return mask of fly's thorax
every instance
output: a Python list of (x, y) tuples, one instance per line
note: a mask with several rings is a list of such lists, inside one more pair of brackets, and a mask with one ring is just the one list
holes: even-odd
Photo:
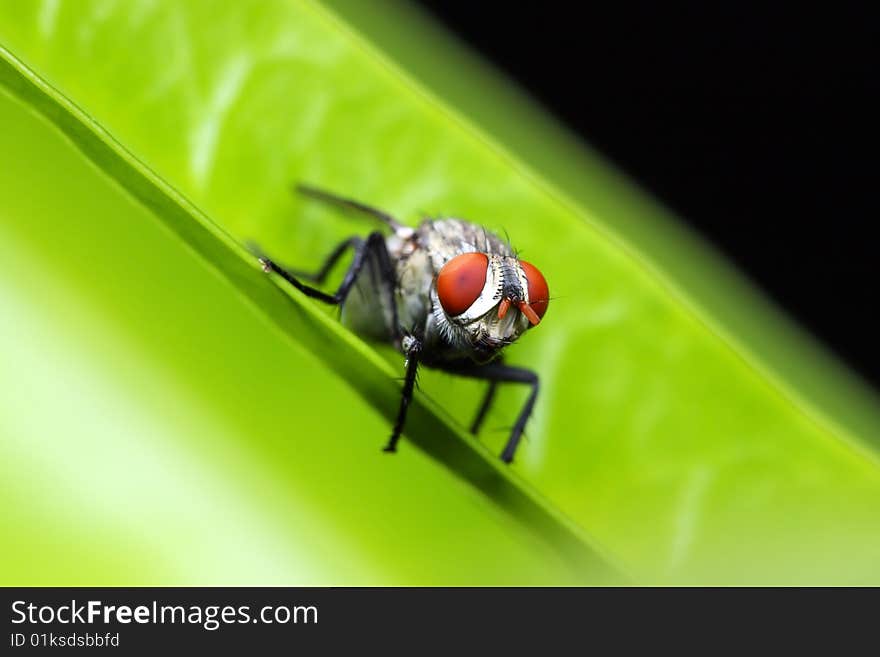
[(457, 218), (444, 218), (446, 219), (425, 220), (416, 231), (416, 238), (419, 244), (431, 257), (435, 275), (451, 259), (463, 253), (478, 252), (493, 255), (513, 256), (514, 252), (509, 243), (481, 226)]

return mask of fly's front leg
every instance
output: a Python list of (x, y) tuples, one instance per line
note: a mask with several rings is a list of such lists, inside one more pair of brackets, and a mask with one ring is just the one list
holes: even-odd
[(396, 452), (396, 447), (404, 427), (407, 411), (412, 398), (418, 370), (421, 342), (413, 336), (404, 336), (401, 341), (406, 357), (406, 371), (399, 410), (390, 439), (383, 451), (388, 452)]
[(512, 461), (526, 424), (533, 410), (539, 388), (539, 379), (535, 372), (522, 368), (511, 366), (497, 362), (479, 366), (451, 369), (447, 371), (467, 377), (486, 380), (490, 382), (490, 386), (474, 424), (477, 430), (482, 421), (494, 396), (496, 384), (506, 382), (528, 384), (531, 388), (530, 394), (519, 414), (504, 449), (501, 454), (501, 459), (508, 464)]

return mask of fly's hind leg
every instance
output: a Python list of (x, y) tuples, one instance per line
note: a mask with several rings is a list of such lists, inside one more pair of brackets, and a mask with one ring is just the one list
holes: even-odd
[[(358, 236), (353, 236), (338, 244), (324, 260), (320, 267), (314, 271), (300, 270), (272, 261), (276, 268), (282, 269), (296, 278), (320, 285), (325, 281), (328, 275), (346, 252), (350, 249), (357, 251), (362, 245), (364, 240)], [(251, 252), (259, 258), (261, 262), (271, 259), (262, 252), (257, 245), (249, 242), (248, 246)]]
[[(382, 279), (381, 284), (387, 296), (392, 314), (392, 330), (395, 340), (399, 339), (399, 330), (395, 296), (396, 276), (382, 233), (377, 231), (370, 234), (365, 240), (355, 237), (341, 243), (329, 256), (318, 272), (305, 276), (293, 272), (281, 266), (262, 253), (257, 255), (265, 273), (274, 272), (307, 296), (331, 305), (340, 305), (344, 302), (371, 256), (376, 258)], [(332, 267), (348, 248), (354, 248), (354, 257), (340, 285), (334, 294), (330, 294), (302, 282), (299, 278), (304, 278), (321, 283)]]
[(302, 282), (298, 276), (274, 262), (268, 256), (257, 252), (264, 271), (276, 273), (306, 295), (332, 305), (340, 305), (344, 302), (371, 256), (375, 257), (382, 285), (388, 295), (388, 300), (392, 313), (392, 334), (395, 342), (399, 343), (407, 358), (405, 379), (398, 414), (389, 440), (383, 450), (387, 452), (394, 452), (403, 430), (409, 405), (413, 396), (421, 350), (421, 342), (413, 336), (403, 336), (399, 324), (396, 303), (396, 273), (388, 253), (384, 237), (380, 232), (373, 232), (363, 241), (353, 237), (340, 244), (329, 256), (319, 271), (311, 275), (311, 279), (321, 281), (347, 248), (353, 248), (356, 253), (336, 293), (330, 294)]

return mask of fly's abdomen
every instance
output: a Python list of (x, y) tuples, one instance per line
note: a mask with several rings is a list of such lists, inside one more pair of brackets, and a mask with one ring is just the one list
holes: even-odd
[(390, 341), (401, 333), (420, 333), (425, 324), (431, 309), (430, 292), (433, 281), (432, 263), (425, 249), (420, 248), (410, 229), (404, 229), (406, 235), (394, 234), (386, 239), (388, 253), (394, 273), (394, 280), (389, 283), (393, 286), (398, 326), (394, 328), (394, 312), (386, 291), (389, 281), (384, 280), (381, 265), (373, 259), (366, 263), (343, 307), (342, 323), (365, 339), (376, 341)]
[(404, 256), (397, 259), (396, 264), (398, 279), (397, 293), (399, 320), (404, 331), (409, 332), (421, 333), (431, 309), (430, 292), (434, 276), (430, 259), (426, 251), (421, 248), (415, 248)]

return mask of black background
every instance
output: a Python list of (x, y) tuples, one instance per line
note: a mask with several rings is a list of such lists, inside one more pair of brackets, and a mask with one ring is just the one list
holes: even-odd
[(876, 223), (880, 215), (878, 192), (878, 48), (880, 24), (867, 3), (838, 3), (818, 8), (805, 3), (713, 2), (475, 3), (421, 0), (421, 4), (457, 35), (487, 57), (584, 138), (697, 229), (786, 310), (863, 375), (880, 385), (880, 352), (872, 347), (880, 331)]

